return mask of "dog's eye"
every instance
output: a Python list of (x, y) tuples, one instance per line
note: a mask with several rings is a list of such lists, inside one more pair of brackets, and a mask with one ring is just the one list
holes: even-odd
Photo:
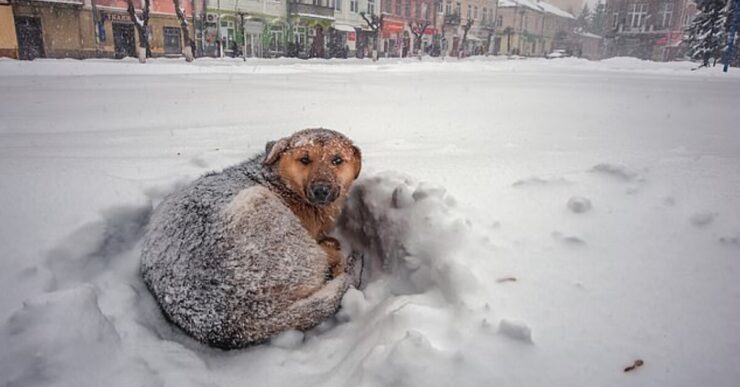
[(299, 159), (300, 162), (305, 165), (309, 165), (311, 162), (310, 158), (306, 155), (303, 156), (303, 157)]
[(339, 156), (335, 156), (332, 160), (332, 164), (336, 166), (342, 164), (344, 160)]

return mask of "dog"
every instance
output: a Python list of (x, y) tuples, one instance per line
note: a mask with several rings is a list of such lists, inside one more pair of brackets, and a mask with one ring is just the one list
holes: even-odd
[(209, 173), (165, 198), (154, 210), (143, 242), (141, 268), (144, 281), (168, 319), (196, 339), (211, 346), (226, 349), (241, 348), (268, 340), (272, 336), (288, 329), (306, 330), (314, 327), (337, 311), (341, 298), (352, 282), (347, 259), (341, 254), (339, 242), (328, 236), (341, 212), (343, 204), (352, 183), (361, 172), (361, 150), (339, 132), (320, 128), (301, 130), (290, 136), (267, 144), (265, 152), (245, 162), (228, 168), (219, 173)]

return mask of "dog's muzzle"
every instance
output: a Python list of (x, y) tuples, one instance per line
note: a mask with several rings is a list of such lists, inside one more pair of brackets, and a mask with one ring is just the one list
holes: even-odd
[(307, 194), (307, 196), (311, 203), (319, 205), (325, 205), (333, 202), (338, 196), (338, 190), (333, 188), (331, 184), (324, 182), (318, 182), (310, 185)]

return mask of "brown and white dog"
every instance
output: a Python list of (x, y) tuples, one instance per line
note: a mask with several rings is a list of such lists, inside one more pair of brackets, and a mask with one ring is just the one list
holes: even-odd
[(347, 263), (339, 249), (339, 243), (327, 235), (334, 226), (352, 182), (358, 177), (361, 167), (361, 152), (345, 135), (326, 129), (308, 129), (267, 144), (265, 153), (221, 172), (208, 174), (167, 197), (153, 213), (142, 250), (142, 271), (145, 282), (168, 318), (197, 340), (222, 348), (238, 348), (263, 341), (280, 332), (290, 329), (307, 329), (315, 326), (335, 312), (344, 293), (351, 283), (351, 276), (346, 273)]

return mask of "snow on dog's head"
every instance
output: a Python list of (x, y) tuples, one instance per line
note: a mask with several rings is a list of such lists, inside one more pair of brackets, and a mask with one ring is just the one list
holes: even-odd
[(352, 182), (358, 177), (361, 167), (361, 151), (347, 137), (338, 132), (320, 128), (301, 130), (288, 137), (267, 144), (263, 165), (268, 166), (274, 166), (283, 183), (291, 190), (307, 202), (313, 205), (324, 206), (332, 203), (346, 195)]

